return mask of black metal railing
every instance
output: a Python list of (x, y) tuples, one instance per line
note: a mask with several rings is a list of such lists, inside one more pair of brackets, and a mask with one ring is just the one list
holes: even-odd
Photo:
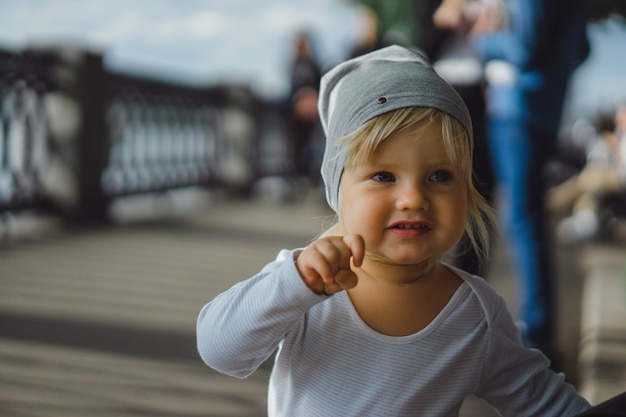
[(291, 152), (285, 126), (286, 120), (281, 108), (265, 101), (243, 86), (213, 86), (194, 88), (106, 70), (100, 53), (63, 46), (24, 50), (18, 53), (0, 51), (0, 213), (32, 208), (57, 211), (72, 220), (94, 223), (106, 222), (112, 200), (133, 194), (159, 192), (182, 187), (228, 187), (247, 190), (258, 178), (269, 175), (289, 175), (293, 170)]
[(46, 78), (44, 68), (29, 56), (0, 51), (0, 210), (11, 208), (17, 209), (39, 204), (41, 200), (41, 184), (47, 162), (47, 125), (44, 111), (44, 97), (50, 85)]

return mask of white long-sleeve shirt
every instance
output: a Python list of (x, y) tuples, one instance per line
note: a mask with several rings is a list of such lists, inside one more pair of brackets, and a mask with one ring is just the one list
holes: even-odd
[(464, 281), (444, 309), (426, 328), (410, 336), (394, 337), (377, 333), (362, 321), (345, 291), (328, 297), (315, 294), (303, 283), (294, 264), (294, 252), (282, 251), (277, 260), (266, 266), (259, 274), (234, 286), (203, 307), (197, 322), (197, 338), (199, 353), (208, 365), (221, 372), (241, 378), (248, 376), (278, 349), (269, 384), (268, 416), (457, 416), (463, 400), (471, 393), (483, 398), (506, 416), (567, 417), (587, 409), (589, 405), (560, 374), (553, 373), (548, 367), (548, 360), (539, 351), (527, 349), (522, 345), (518, 331), (501, 297), (482, 279), (452, 268)]

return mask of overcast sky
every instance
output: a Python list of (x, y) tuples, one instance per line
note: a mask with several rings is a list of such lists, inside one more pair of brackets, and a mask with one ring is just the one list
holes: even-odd
[(621, 18), (607, 22), (590, 25), (588, 31), (592, 48), (590, 55), (586, 62), (580, 67), (575, 75), (573, 88), (577, 97), (574, 105), (582, 110), (590, 109), (609, 108), (626, 101), (626, 20)]
[[(359, 12), (349, 0), (0, 0), (0, 48), (19, 48), (30, 42), (69, 40), (104, 52), (108, 67), (187, 83), (204, 85), (224, 81), (246, 82), (262, 93), (277, 97), (286, 92), (293, 37), (300, 28), (308, 28), (314, 33), (318, 53), (325, 64), (333, 64), (345, 57), (360, 31)], [(626, 99), (626, 22), (622, 19), (615, 23), (589, 27), (593, 49), (590, 59), (579, 71), (575, 80), (576, 108), (595, 108)]]
[(0, 47), (18, 48), (30, 42), (70, 40), (104, 52), (108, 66), (175, 79), (194, 84), (228, 80), (249, 82), (266, 92), (285, 90), (293, 38), (298, 29), (307, 28), (313, 31), (321, 59), (329, 63), (343, 59), (350, 44), (354, 41), (359, 29), (358, 11), (346, 0), (0, 0)]

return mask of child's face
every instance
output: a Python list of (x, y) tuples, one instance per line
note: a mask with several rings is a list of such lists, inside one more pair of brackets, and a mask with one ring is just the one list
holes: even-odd
[(393, 134), (382, 143), (369, 161), (344, 171), (340, 185), (340, 215), (339, 220), (345, 234), (360, 234), (365, 240), (366, 256), (386, 263), (405, 265), (417, 264), (434, 257), (439, 257), (456, 244), (464, 232), (467, 206), (467, 189), (459, 167), (452, 163), (446, 153), (443, 142), (440, 122), (435, 122), (423, 128), (417, 133), (413, 130)]

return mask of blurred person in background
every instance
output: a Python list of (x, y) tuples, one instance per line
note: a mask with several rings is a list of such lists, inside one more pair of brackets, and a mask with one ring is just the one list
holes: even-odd
[(554, 317), (554, 281), (551, 249), (545, 221), (546, 213), (544, 200), (545, 188), (542, 174), (546, 163), (555, 149), (560, 126), (562, 110), (572, 71), (589, 55), (589, 45), (586, 33), (586, 5), (584, 0), (509, 0), (506, 11), (496, 7), (483, 7), (471, 31), (472, 44), (484, 63), (495, 63), (487, 88), (487, 116), (488, 132), (506, 234), (512, 249), (521, 291), (519, 316), (525, 342), (528, 346), (542, 349), (553, 361), (553, 367), (559, 367), (555, 338)]
[[(438, 73), (455, 88), (464, 101), (472, 117), (474, 141), (473, 164), (475, 186), (488, 203), (492, 204), (494, 184), (492, 164), (485, 131), (485, 103), (483, 90), (484, 78), (483, 63), (470, 44), (467, 34), (471, 29), (481, 7), (485, 0), (420, 0), (415, 3), (415, 43), (430, 59)], [(457, 249), (453, 263), (460, 268), (484, 277), (487, 265), (480, 263), (466, 238)]]
[(595, 120), (596, 135), (587, 153), (587, 161), (579, 174), (550, 189), (547, 195), (547, 204), (550, 211), (557, 214), (564, 213), (570, 214), (558, 222), (557, 236), (562, 243), (575, 243), (597, 238), (620, 238), (620, 232), (618, 217), (626, 217), (626, 103), (614, 111), (607, 114), (601, 113)]
[(323, 149), (323, 143), (317, 110), (317, 105), (319, 86), (321, 75), (321, 66), (313, 51), (311, 35), (305, 31), (298, 33), (295, 40), (291, 68), (290, 81), (291, 85), (289, 97), (290, 116), (291, 122), (290, 126), (293, 162), (295, 171), (298, 178), (305, 178), (309, 180), (316, 186), (319, 181), (318, 171)]

